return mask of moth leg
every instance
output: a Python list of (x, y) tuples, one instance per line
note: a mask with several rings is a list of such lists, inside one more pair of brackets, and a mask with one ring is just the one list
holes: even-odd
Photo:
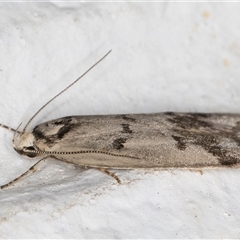
[(50, 156), (47, 156), (41, 159), (32, 166), (25, 172), (16, 178), (6, 184), (5, 184), (1, 186), (0, 185), (0, 189), (4, 189), (4, 188), (8, 187), (19, 180), (30, 172), (34, 172), (38, 169), (34, 168), (42, 161), (49, 157)]
[(106, 169), (102, 168), (95, 168), (98, 170), (112, 177), (120, 184), (121, 184), (121, 182), (117, 175), (115, 175), (115, 174), (111, 172)]

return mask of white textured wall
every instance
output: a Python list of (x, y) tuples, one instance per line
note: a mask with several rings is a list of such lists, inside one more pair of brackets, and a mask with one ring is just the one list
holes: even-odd
[[(0, 121), (16, 128), (20, 122), (24, 123), (48, 100), (80, 75), (111, 48), (113, 52), (73, 88), (59, 98), (39, 115), (32, 125), (54, 118), (69, 115), (173, 111), (210, 112), (239, 112), (240, 92), (239, 66), (240, 62), (240, 3), (69, 3), (0, 3)], [(204, 170), (202, 175), (198, 172), (183, 170), (164, 171), (138, 170), (116, 172), (124, 184), (119, 185), (111, 178), (94, 170), (85, 171), (57, 161), (50, 160), (40, 166), (37, 172), (23, 179), (13, 187), (0, 191), (0, 238), (160, 238), (240, 238), (240, 205), (240, 169)], [(25, 159), (15, 153), (11, 145), (12, 134), (1, 128), (0, 133), (0, 184), (6, 183), (26, 170), (34, 161)]]

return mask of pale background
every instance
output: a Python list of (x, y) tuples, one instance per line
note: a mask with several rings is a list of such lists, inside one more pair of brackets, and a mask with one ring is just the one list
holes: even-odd
[[(109, 50), (114, 50), (108, 57), (77, 84), (42, 112), (33, 122), (32, 127), (40, 122), (67, 115), (131, 113), (143, 113), (167, 111), (202, 112), (233, 112), (240, 113), (239, 105), (240, 99), (240, 3), (89, 3), (0, 3), (0, 122), (16, 127), (23, 121), (23, 125), (44, 103), (79, 76)], [(116, 171), (124, 184), (119, 185), (110, 177), (94, 170), (85, 171), (57, 161), (50, 160), (40, 166), (37, 172), (23, 179), (11, 188), (0, 191), (0, 238), (240, 238), (240, 169), (204, 170), (202, 175), (196, 171), (181, 170), (167, 171), (136, 170), (132, 171)], [(12, 133), (1, 128), (0, 133), (0, 185), (10, 181), (30, 167), (36, 160), (26, 159), (16, 154), (11, 145)]]

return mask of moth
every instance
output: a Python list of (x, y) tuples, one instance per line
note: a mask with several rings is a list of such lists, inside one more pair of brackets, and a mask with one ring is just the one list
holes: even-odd
[(72, 116), (64, 117), (45, 122), (40, 124), (35, 127), (31, 131), (27, 130), (30, 123), (48, 104), (77, 82), (108, 55), (111, 50), (91, 67), (81, 76), (49, 101), (35, 113), (22, 130), (14, 129), (2, 124), (0, 126), (8, 129), (14, 132), (13, 143), (13, 148), (21, 155), (31, 158), (37, 158), (42, 157), (32, 167), (20, 176), (8, 183), (1, 186), (3, 188), (9, 186), (30, 172), (36, 170), (36, 166), (42, 161), (48, 158), (53, 158), (85, 168), (94, 168), (106, 173), (113, 177), (120, 183), (120, 179), (109, 169), (164, 168), (196, 168), (219, 167), (238, 167), (240, 162), (240, 115), (234, 114), (177, 113), (169, 112), (162, 113), (142, 114), (103, 115), (87, 116)]

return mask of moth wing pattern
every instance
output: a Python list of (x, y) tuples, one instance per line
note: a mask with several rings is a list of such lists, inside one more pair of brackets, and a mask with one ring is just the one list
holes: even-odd
[[(54, 152), (68, 152), (68, 154), (54, 154), (54, 157), (60, 160), (84, 167), (108, 168), (117, 169), (146, 168), (195, 168), (208, 167), (237, 166), (240, 162), (239, 130), (240, 116), (232, 114), (204, 114), (170, 113), (142, 114), (117, 115), (73, 116), (60, 118), (37, 125), (32, 132), (35, 139), (35, 147), (41, 151)], [(79, 151), (88, 151), (88, 153), (83, 153), (75, 154)]]

